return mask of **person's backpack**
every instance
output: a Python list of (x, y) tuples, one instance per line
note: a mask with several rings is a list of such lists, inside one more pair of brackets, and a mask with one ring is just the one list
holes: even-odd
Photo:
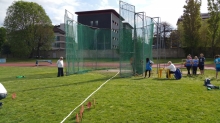
[(179, 68), (177, 68), (174, 74), (174, 76), (177, 80), (182, 78), (182, 74)]
[(220, 89), (219, 86), (215, 86), (211, 84), (211, 80), (208, 78), (207, 77), (204, 81), (204, 86), (206, 86), (208, 90), (213, 89)]
[(206, 85), (211, 84), (211, 82), (209, 78), (206, 78), (204, 81), (204, 86), (208, 86)]

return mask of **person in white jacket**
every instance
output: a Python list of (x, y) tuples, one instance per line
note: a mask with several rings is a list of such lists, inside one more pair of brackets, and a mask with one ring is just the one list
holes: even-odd
[[(4, 97), (5, 99), (7, 95), (7, 91), (4, 86), (0, 83), (0, 100), (4, 99)], [(0, 101), (0, 108), (3, 104), (2, 101), (1, 103)]]
[(64, 57), (59, 57), (61, 58), (57, 61), (58, 73), (57, 77), (64, 76), (63, 67), (64, 67), (63, 58)]
[[(174, 74), (176, 70), (176, 68), (174, 64), (170, 61), (169, 60), (168, 65), (170, 65), (165, 68), (170, 70), (169, 71), (168, 73), (167, 71), (166, 78), (168, 78), (168, 76), (170, 76), (170, 74)], [(169, 75), (167, 74), (169, 73)]]

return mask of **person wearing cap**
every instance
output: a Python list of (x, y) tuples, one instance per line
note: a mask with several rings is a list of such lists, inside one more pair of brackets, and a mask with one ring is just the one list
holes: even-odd
[[(4, 99), (4, 97), (5, 99), (7, 95), (7, 91), (4, 86), (0, 83), (0, 100)], [(1, 103), (0, 101), (0, 108), (3, 104), (2, 101)]]
[(64, 76), (63, 67), (64, 67), (63, 58), (64, 57), (59, 57), (61, 58), (57, 61), (58, 73), (57, 77)]
[[(170, 61), (168, 61), (168, 65), (170, 65), (164, 68), (170, 71), (167, 71), (166, 76), (167, 79), (168, 77), (169, 76), (170, 76), (170, 74), (174, 74), (176, 70), (176, 68), (174, 64)], [(169, 74), (168, 76), (168, 72)]]

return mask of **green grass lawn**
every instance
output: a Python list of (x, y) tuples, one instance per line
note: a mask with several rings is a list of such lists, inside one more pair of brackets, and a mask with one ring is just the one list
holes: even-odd
[[(164, 79), (165, 77), (158, 79), (156, 73), (150, 78), (137, 77), (123, 78), (117, 76), (113, 79), (109, 81), (98, 91), (93, 95), (83, 104), (85, 108), (87, 103), (95, 99), (96, 103), (96, 106), (89, 109), (85, 109), (83, 118), (83, 122), (88, 123), (147, 123), (170, 122), (176, 123), (183, 122), (203, 123), (212, 122), (220, 122), (219, 113), (220, 115), (220, 100), (219, 96), (220, 90), (208, 90), (203, 86), (205, 77), (211, 78), (211, 82), (213, 85), (220, 86), (220, 81), (214, 78), (215, 74), (215, 70), (205, 70), (205, 75), (191, 76), (184, 75), (181, 80), (168, 79)], [(55, 123), (60, 122), (76, 107), (103, 83), (116, 74), (116, 72), (108, 72), (107, 70), (97, 71), (93, 71), (83, 74), (78, 74), (57, 78), (57, 67), (4, 67), (0, 66), (0, 81), (6, 88), (8, 92), (8, 97), (0, 101), (4, 103), (0, 110), (0, 123)], [(70, 123), (75, 122), (75, 117), (76, 113), (79, 113), (80, 108), (78, 108), (66, 119), (65, 123)], [(16, 92), (16, 98), (12, 100), (11, 95)], [(19, 75), (24, 75), (26, 78), (15, 78)]]

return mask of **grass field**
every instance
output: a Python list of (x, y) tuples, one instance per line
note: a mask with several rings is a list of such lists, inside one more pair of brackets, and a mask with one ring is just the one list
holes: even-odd
[[(125, 78), (121, 78), (118, 76), (109, 81), (83, 104), (85, 108), (82, 122), (87, 123), (146, 123), (171, 122), (175, 123), (184, 122), (202, 123), (213, 122), (217, 123), (220, 122), (219, 114), (220, 116), (220, 100), (219, 96), (220, 90), (208, 90), (203, 86), (205, 77), (211, 78), (211, 82), (213, 85), (220, 86), (220, 81), (214, 78), (215, 74), (215, 70), (205, 70), (205, 75), (189, 76), (184, 75), (181, 80), (165, 79), (165, 76), (159, 80), (155, 74), (150, 78), (137, 77)], [(55, 123), (60, 122), (76, 107), (101, 85), (117, 73), (118, 72), (110, 72), (106, 70), (98, 71), (93, 71), (83, 74), (78, 74), (62, 77), (56, 77), (57, 71), (57, 67), (4, 67), (0, 66), (0, 81), (6, 88), (8, 92), (8, 97), (0, 101), (4, 103), (0, 110), (0, 123)], [(66, 119), (65, 123), (71, 123), (76, 121), (75, 119), (76, 113), (79, 113), (80, 108), (78, 108)], [(93, 103), (91, 109), (86, 109), (86, 105), (90, 101)], [(16, 92), (16, 98), (12, 100), (11, 95)], [(26, 78), (15, 78), (19, 75), (24, 75)], [(93, 102), (94, 98), (95, 100), (95, 108)]]

